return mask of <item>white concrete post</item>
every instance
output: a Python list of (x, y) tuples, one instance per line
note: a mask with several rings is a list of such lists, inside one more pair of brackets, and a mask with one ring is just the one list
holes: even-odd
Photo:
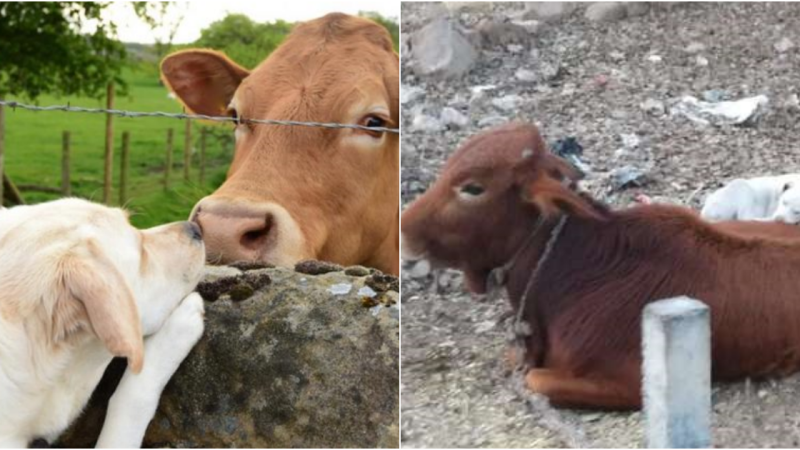
[(678, 297), (650, 303), (643, 311), (643, 393), (647, 446), (651, 448), (690, 448), (709, 447), (711, 443), (710, 427), (711, 407), (711, 371), (710, 310), (703, 302), (686, 297)]

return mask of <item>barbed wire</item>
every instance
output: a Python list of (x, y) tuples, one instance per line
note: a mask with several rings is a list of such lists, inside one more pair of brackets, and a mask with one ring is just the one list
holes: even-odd
[(247, 119), (224, 116), (211, 116), (200, 114), (170, 113), (157, 111), (153, 112), (138, 112), (114, 109), (94, 108), (89, 108), (66, 105), (39, 106), (26, 104), (16, 101), (0, 100), (0, 106), (6, 106), (13, 109), (17, 108), (34, 111), (52, 111), (109, 114), (132, 118), (147, 117), (155, 117), (181, 119), (193, 119), (220, 122), (226, 122), (271, 125), (318, 127), (334, 129), (352, 129), (399, 134), (399, 129), (384, 127), (369, 127), (360, 125), (335, 123), (295, 121), (291, 120), (257, 119)]

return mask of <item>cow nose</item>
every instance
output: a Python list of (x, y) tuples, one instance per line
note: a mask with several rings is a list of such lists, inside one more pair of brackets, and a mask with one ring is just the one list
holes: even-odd
[(192, 217), (192, 221), (196, 223), (202, 231), (202, 235), (206, 245), (208, 259), (213, 262), (226, 263), (244, 260), (252, 261), (259, 260), (266, 251), (269, 245), (271, 235), (275, 233), (276, 225), (274, 216), (268, 212), (263, 211), (243, 209), (235, 211), (227, 211), (215, 212), (213, 208), (204, 209), (200, 206)]

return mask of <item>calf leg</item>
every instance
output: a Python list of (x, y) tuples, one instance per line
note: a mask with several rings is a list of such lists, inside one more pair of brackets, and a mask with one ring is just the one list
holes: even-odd
[(160, 330), (145, 340), (145, 363), (142, 372), (136, 375), (127, 369), (110, 401), (103, 428), (97, 443), (97, 447), (118, 447), (137, 448), (141, 446), (146, 430), (158, 406), (162, 391), (179, 366), (200, 338), (203, 331), (203, 300), (196, 292), (186, 297), (170, 316)]
[(551, 369), (531, 369), (526, 375), (526, 383), (529, 389), (535, 392), (547, 396), (552, 405), (557, 407), (610, 409), (617, 410), (637, 409), (641, 408), (640, 382), (636, 378), (629, 377), (618, 379), (594, 379), (575, 377), (567, 373)]

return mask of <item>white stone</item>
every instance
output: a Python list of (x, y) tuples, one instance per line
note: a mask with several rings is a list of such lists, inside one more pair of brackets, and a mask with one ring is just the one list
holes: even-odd
[(520, 81), (527, 82), (532, 82), (536, 81), (537, 77), (536, 72), (528, 69), (523, 68), (519, 68), (515, 73), (515, 78)]
[(348, 283), (341, 283), (335, 284), (330, 286), (328, 290), (331, 294), (336, 295), (345, 295), (349, 293), (352, 289), (352, 285)]
[(706, 49), (706, 45), (700, 42), (694, 41), (692, 42), (686, 46), (685, 51), (688, 53), (698, 53), (703, 51)]
[(403, 84), (402, 86), (401, 84), (400, 101), (401, 104), (406, 104), (411, 103), (425, 96), (425, 90), (419, 87), (415, 86), (410, 86)]
[(414, 118), (412, 122), (412, 129), (415, 131), (431, 132), (435, 132), (442, 131), (444, 128), (437, 118), (428, 115), (423, 113), (418, 113)]
[(793, 42), (787, 37), (785, 37), (781, 39), (781, 40), (774, 44), (774, 48), (780, 53), (784, 53), (790, 50), (795, 46)]
[(523, 100), (519, 95), (514, 94), (510, 94), (499, 98), (493, 99), (492, 103), (495, 107), (504, 111), (511, 111), (516, 109)]
[(450, 107), (444, 107), (440, 115), (440, 120), (442, 124), (446, 126), (450, 126), (454, 128), (462, 128), (466, 127), (469, 123), (468, 117), (461, 113), (457, 109)]

